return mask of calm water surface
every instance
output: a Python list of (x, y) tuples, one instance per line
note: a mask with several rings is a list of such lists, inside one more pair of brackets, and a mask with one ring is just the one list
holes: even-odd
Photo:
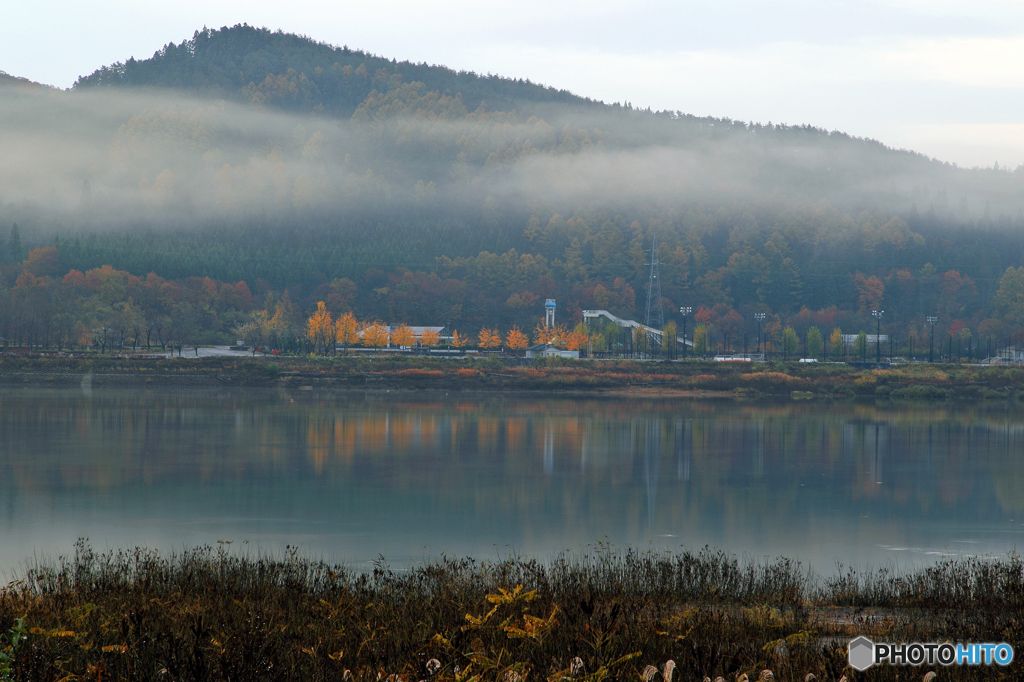
[(361, 568), (382, 554), (394, 567), (444, 552), (487, 559), (517, 553), (541, 557), (605, 540), (616, 546), (694, 548), (707, 544), (752, 557), (788, 555), (830, 574), (838, 565), (924, 564), (942, 555), (1003, 555), (1024, 545), (1024, 412), (1006, 404), (950, 407), (804, 403), (738, 403), (730, 401), (589, 400), (339, 394), (300, 392), (79, 392), (0, 390), (0, 568), (7, 576), (29, 558), (69, 552), (78, 537), (87, 537), (95, 549), (144, 545), (167, 550), (222, 540), (280, 552), (287, 544)]

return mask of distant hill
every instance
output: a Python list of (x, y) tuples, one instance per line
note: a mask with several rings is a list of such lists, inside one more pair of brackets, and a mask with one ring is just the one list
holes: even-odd
[(293, 111), (322, 111), (350, 117), (372, 91), (388, 92), (402, 83), (420, 82), (430, 91), (461, 96), (464, 106), (471, 112), (484, 103), (489, 109), (506, 110), (533, 103), (594, 104), (589, 100), (564, 91), (520, 80), (455, 71), (446, 67), (395, 61), (346, 47), (337, 47), (302, 36), (242, 25), (196, 31), (192, 39), (168, 44), (147, 60), (130, 59), (103, 67), (75, 82), (74, 89), (107, 86), (151, 87), (172, 88), (198, 94), (271, 105)]
[[(751, 321), (752, 306), (787, 317), (820, 310), (823, 331), (865, 327), (874, 307), (925, 334), (924, 315), (934, 314), (989, 332), (1024, 329), (1002, 285), (1008, 268), (1024, 264), (1024, 168), (966, 169), (850, 134), (811, 126), (751, 123), (598, 102), (533, 83), (393, 60), (268, 29), (240, 25), (201, 32), (148, 58), (107, 65), (48, 97), (7, 93), (0, 116), (0, 231), (19, 225), (19, 246), (57, 245), (61, 266), (85, 272), (106, 264), (140, 275), (250, 282), (254, 291), (285, 290), (305, 308), (332, 296), (349, 301), (362, 316), (429, 322), (444, 321), (533, 326), (538, 301), (556, 296), (561, 310), (601, 308), (629, 317), (645, 309), (651, 245), (657, 239), (665, 311), (702, 306), (719, 310), (712, 322), (736, 340), (735, 315)], [(0, 285), (16, 288), (20, 270), (15, 262)]]
[(41, 84), (22, 77), (14, 76), (0, 70), (0, 88), (7, 87), (15, 87), (27, 92), (36, 91), (40, 92), (57, 91), (52, 86)]

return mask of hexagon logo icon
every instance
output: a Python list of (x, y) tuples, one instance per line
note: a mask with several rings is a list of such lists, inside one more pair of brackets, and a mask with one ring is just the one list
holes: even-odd
[(873, 665), (874, 660), (874, 643), (864, 636), (860, 636), (849, 642), (848, 655), (848, 661), (850, 666), (859, 671), (864, 671)]

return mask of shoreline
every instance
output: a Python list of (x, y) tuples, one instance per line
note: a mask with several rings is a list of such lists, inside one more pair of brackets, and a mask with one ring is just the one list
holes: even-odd
[(797, 400), (885, 399), (943, 401), (1004, 401), (1015, 403), (1024, 400), (1024, 368), (926, 364), (896, 365), (883, 369), (861, 368), (829, 363), (718, 363), (709, 361), (563, 360), (524, 361), (518, 358), (487, 357), (445, 358), (426, 356), (255, 357), (247, 358), (216, 356), (190, 358), (91, 356), (33, 357), (0, 354), (0, 388), (26, 387), (41, 388), (282, 388), (299, 390), (430, 391), (533, 394), (641, 399), (733, 399), (782, 398)]

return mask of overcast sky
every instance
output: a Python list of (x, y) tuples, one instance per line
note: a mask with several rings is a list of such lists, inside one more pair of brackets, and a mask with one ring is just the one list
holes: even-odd
[(164, 44), (190, 38), (196, 29), (244, 23), (287, 31), (389, 57), (531, 80), (601, 100), (750, 121), (813, 125), (875, 139), (962, 165), (1024, 165), (1024, 2), (998, 0), (674, 0), (586, 0), (491, 2), (460, 0), (378, 0), (355, 3), (319, 0), (181, 0), (147, 4), (134, 0), (5, 0), (0, 33), (0, 71), (64, 88), (100, 66), (132, 57), (147, 58)]

